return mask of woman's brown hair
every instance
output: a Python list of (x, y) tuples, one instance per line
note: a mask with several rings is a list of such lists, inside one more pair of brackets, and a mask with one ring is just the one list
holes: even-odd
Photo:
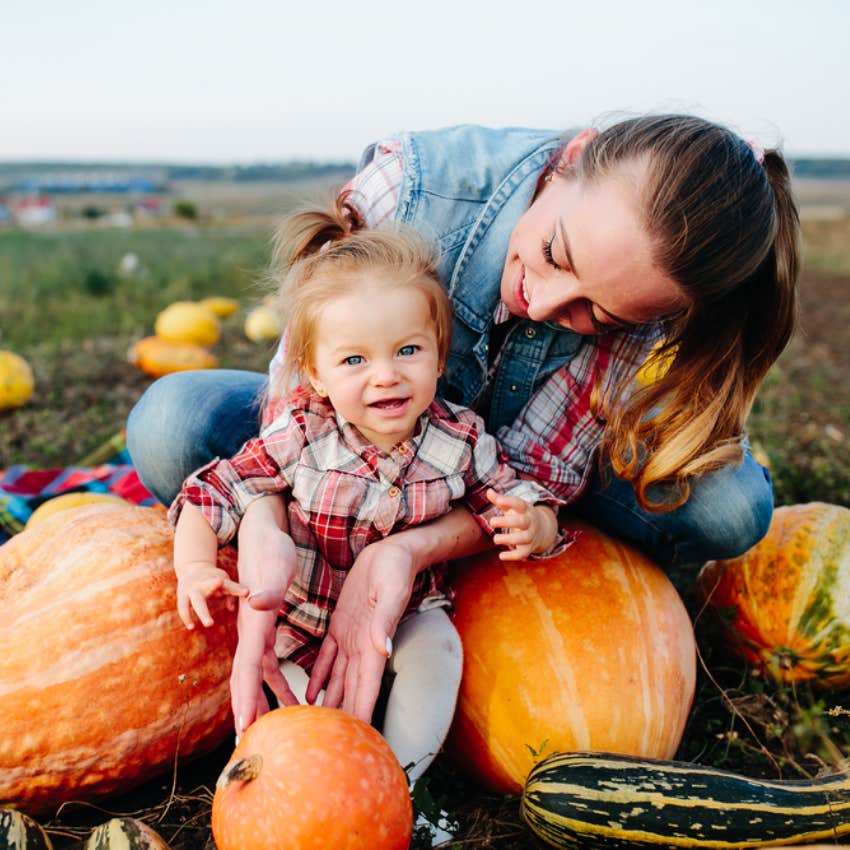
[[(690, 302), (688, 309), (663, 321), (663, 341), (655, 356), (669, 358), (670, 368), (660, 379), (630, 396), (624, 404), (605, 404), (607, 425), (602, 447), (617, 475), (632, 481), (639, 501), (646, 509), (670, 510), (688, 499), (688, 479), (740, 460), (745, 421), (762, 380), (787, 343), (795, 325), (797, 276), (799, 263), (799, 216), (791, 192), (789, 171), (779, 151), (762, 153), (730, 130), (694, 116), (646, 116), (621, 122), (600, 133), (585, 149), (575, 169), (579, 178), (592, 181), (630, 162), (646, 165), (639, 189), (644, 226), (652, 242), (656, 267), (676, 281)], [(652, 485), (669, 485), (648, 494)]]

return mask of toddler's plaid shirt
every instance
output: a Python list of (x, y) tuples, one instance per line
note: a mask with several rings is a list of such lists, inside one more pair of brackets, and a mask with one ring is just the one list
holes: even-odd
[[(289, 658), (307, 669), (312, 665), (347, 572), (365, 546), (398, 531), (424, 523), (448, 513), (457, 502), (467, 507), (487, 532), (492, 533), (486, 518), (499, 511), (484, 496), (488, 487), (533, 502), (560, 503), (535, 482), (520, 479), (504, 459), (494, 438), (486, 433), (482, 419), (467, 408), (435, 400), (421, 417), (417, 434), (388, 453), (382, 452), (335, 412), (327, 400), (299, 388), (277, 406), (272, 423), (230, 459), (214, 461), (190, 476), (168, 514), (174, 523), (186, 501), (199, 507), (223, 544), (233, 538), (244, 511), (253, 500), (269, 493), (285, 493), (290, 534), (297, 548), (298, 570), (279, 616), (276, 649), (279, 658)], [(445, 604), (445, 567), (439, 564), (418, 574), (406, 614), (423, 604)], [(547, 556), (563, 549), (566, 541), (561, 537)]]

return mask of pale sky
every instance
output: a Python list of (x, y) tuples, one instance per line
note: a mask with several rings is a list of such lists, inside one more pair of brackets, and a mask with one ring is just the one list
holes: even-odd
[(789, 155), (850, 155), (850, 2), (846, 0), (610, 0), (511, 2), (496, 0), (399, 0), (389, 3), (330, 0), (169, 0), (46, 0), (30, 3), (6, 1), (0, 18), (0, 160), (51, 159), (229, 162), (279, 161), (294, 158), (355, 160), (365, 144), (396, 131), (472, 123), (562, 128), (586, 125), (611, 112), (690, 111), (725, 123), (768, 147), (780, 142)]

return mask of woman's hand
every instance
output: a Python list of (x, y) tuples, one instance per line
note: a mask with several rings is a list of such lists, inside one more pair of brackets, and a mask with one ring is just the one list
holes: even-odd
[(274, 647), (278, 612), (297, 568), (296, 551), (292, 539), (286, 532), (285, 512), (282, 497), (268, 496), (253, 502), (246, 511), (239, 528), (239, 554), (238, 567), (240, 580), (250, 591), (250, 595), (240, 600), (237, 622), (238, 640), (231, 676), (231, 699), (237, 739), (251, 723), (270, 709), (262, 685), (266, 682), (282, 705), (298, 704), (280, 670)]
[(558, 533), (557, 517), (554, 511), (546, 505), (533, 505), (518, 497), (500, 494), (489, 488), (486, 494), (489, 501), (500, 509), (503, 513), (488, 520), (494, 529), (507, 529), (508, 531), (494, 534), (493, 540), (494, 544), (507, 547), (505, 551), (499, 553), (500, 560), (522, 560), (533, 554), (538, 554), (546, 551), (554, 545)]
[(392, 536), (369, 545), (360, 553), (347, 576), (329, 624), (329, 628), (312, 671), (306, 695), (307, 701), (313, 703), (321, 689), (327, 682), (322, 704), (331, 707), (339, 707), (366, 722), (370, 722), (379, 691), (385, 663), (392, 651), (392, 638), (409, 601), (417, 571), (412, 552)]
[(458, 508), (430, 523), (401, 531), (368, 546), (360, 553), (348, 574), (330, 621), (329, 628), (312, 671), (306, 697), (308, 702), (315, 702), (321, 688), (327, 685), (322, 705), (342, 708), (365, 722), (370, 722), (380, 688), (385, 663), (392, 650), (392, 637), (409, 602), (416, 573), (434, 564), (475, 553), (487, 547), (489, 539), (467, 509)]
[(270, 709), (262, 684), (266, 681), (281, 705), (296, 705), (297, 701), (280, 669), (274, 649), (277, 615), (276, 611), (259, 612), (251, 607), (250, 602), (243, 600), (240, 604), (237, 620), (238, 641), (230, 678), (231, 702), (237, 740), (251, 724)]

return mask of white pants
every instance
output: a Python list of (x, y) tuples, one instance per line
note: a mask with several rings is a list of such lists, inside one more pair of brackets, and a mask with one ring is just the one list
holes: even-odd
[[(410, 615), (400, 624), (393, 641), (393, 653), (387, 663), (387, 669), (394, 677), (388, 695), (382, 733), (402, 766), (406, 769), (411, 786), (428, 768), (439, 751), (449, 731), (455, 708), (462, 670), (462, 650), (460, 638), (444, 608), (433, 608)], [(283, 661), (281, 669), (296, 697), (303, 703), (309, 677), (303, 669), (292, 662)]]

